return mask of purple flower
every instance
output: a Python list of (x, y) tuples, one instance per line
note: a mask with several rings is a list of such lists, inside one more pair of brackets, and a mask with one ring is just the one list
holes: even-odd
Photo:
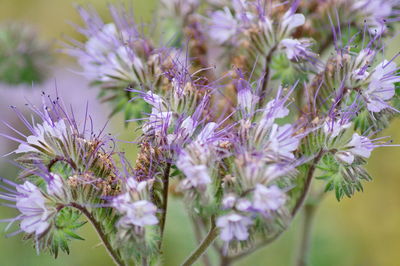
[(237, 198), (234, 194), (229, 194), (225, 195), (225, 196), (222, 201), (222, 207), (225, 209), (230, 209), (234, 207), (236, 202)]
[(265, 212), (276, 211), (282, 207), (285, 203), (287, 199), (286, 195), (278, 187), (274, 185), (269, 187), (259, 184), (257, 184), (254, 191), (253, 198), (253, 202), (252, 207), (256, 210), (261, 212)]
[(273, 99), (267, 103), (263, 111), (262, 117), (260, 121), (259, 122), (259, 127), (264, 129), (267, 128), (271, 127), (275, 120), (279, 118), (282, 118), (286, 117), (289, 113), (289, 109), (285, 106), (285, 99), (283, 100), (277, 99)]
[(123, 209), (125, 212), (124, 216), (120, 219), (119, 224), (125, 227), (133, 226), (144, 227), (150, 225), (154, 225), (158, 223), (158, 220), (156, 216), (157, 208), (154, 204), (146, 200), (141, 200), (134, 202), (130, 203)]
[(369, 27), (370, 34), (375, 35), (379, 35), (383, 34), (386, 30), (385, 20), (392, 15), (394, 4), (395, 6), (395, 1), (387, 0), (360, 0), (358, 1), (354, 1), (352, 8), (353, 10), (358, 11), (366, 16), (366, 22)]
[(298, 27), (303, 25), (305, 22), (305, 18), (303, 14), (298, 14), (294, 13), (292, 9), (289, 9), (283, 16), (281, 19), (281, 31), (287, 34), (290, 34), (292, 30)]
[(368, 48), (364, 48), (366, 49), (361, 50), (355, 60), (353, 68), (355, 68), (356, 69), (352, 71), (351, 75), (352, 79), (364, 81), (365, 80), (370, 76), (370, 74), (367, 70), (370, 65), (373, 61), (376, 53), (374, 50)]
[(49, 177), (47, 181), (47, 193), (52, 196), (64, 197), (64, 183), (62, 177), (56, 174), (50, 173)]
[(309, 41), (305, 40), (292, 39), (286, 38), (288, 39), (283, 39), (280, 43), (280, 44), (283, 48), (284, 52), (285, 52), (288, 59), (293, 60), (299, 61), (301, 59), (305, 59), (317, 56), (308, 48), (312, 45)]
[(51, 124), (47, 121), (44, 121), (43, 124), (38, 124), (32, 128), (32, 133), (35, 135), (31, 135), (26, 138), (26, 142), (22, 142), (19, 146), (17, 150), (13, 151), (16, 153), (40, 152), (40, 149), (48, 150), (51, 147), (47, 143), (48, 138), (56, 138), (61, 140), (67, 136), (67, 129), (64, 120), (60, 120)]
[(186, 177), (181, 183), (180, 186), (183, 190), (192, 189), (198, 189), (204, 191), (209, 183), (211, 183), (211, 179), (209, 173), (208, 167), (203, 164), (195, 164), (189, 154), (184, 152), (179, 155), (176, 165), (183, 172)]
[(345, 162), (349, 164), (352, 164), (356, 155), (364, 158), (369, 158), (371, 154), (372, 151), (376, 146), (370, 139), (364, 136), (360, 136), (359, 134), (355, 133), (354, 133), (351, 140), (350, 141), (345, 147), (345, 149), (340, 151), (336, 153), (336, 157), (340, 160)]
[(323, 126), (323, 130), (326, 135), (329, 135), (330, 138), (334, 138), (336, 137), (342, 132), (347, 129), (351, 127), (352, 123), (344, 119), (333, 119), (329, 117), (324, 123)]
[(16, 197), (16, 205), (17, 209), (21, 212), (22, 217), (20, 226), (23, 231), (30, 234), (32, 233), (39, 236), (45, 232), (49, 228), (50, 224), (48, 220), (52, 214), (52, 210), (49, 209), (46, 205), (46, 200), (41, 191), (34, 185), (27, 180), (23, 185), (18, 185), (16, 189), (18, 193)]
[(377, 66), (371, 76), (371, 81), (367, 90), (363, 91), (362, 94), (366, 100), (368, 110), (372, 112), (379, 112), (384, 109), (389, 107), (387, 101), (391, 99), (395, 94), (395, 87), (394, 83), (400, 81), (400, 76), (397, 76), (396, 69), (397, 71), (396, 63), (385, 60)]
[[(251, 85), (245, 80), (241, 78), (236, 81), (236, 86), (238, 91), (237, 94), (237, 101), (238, 107), (242, 110), (244, 114), (251, 115), (253, 115), (254, 112), (257, 104), (259, 100), (259, 97), (252, 92)], [(242, 75), (241, 73), (238, 74)]]
[(298, 137), (294, 135), (294, 131), (292, 125), (288, 124), (281, 126), (276, 125), (278, 124), (273, 124), (271, 130), (269, 137), (269, 141), (266, 147), (267, 152), (271, 154), (273, 157), (280, 158), (286, 158), (293, 159), (295, 158), (293, 153), (298, 147), (300, 141)]
[(229, 40), (238, 33), (239, 27), (239, 23), (237, 19), (233, 15), (229, 8), (225, 7), (223, 10), (219, 10), (214, 12), (211, 16), (211, 22), (212, 24), (210, 28), (209, 33), (210, 37), (220, 44), (224, 43)]
[(217, 219), (216, 224), (217, 227), (221, 228), (220, 239), (226, 242), (229, 242), (233, 240), (243, 241), (248, 239), (249, 235), (248, 228), (252, 223), (251, 219), (245, 216), (236, 213), (232, 213), (227, 215), (222, 216)]
[(84, 35), (88, 39), (84, 44), (77, 41), (72, 41), (72, 45), (68, 46), (65, 50), (69, 55), (76, 57), (83, 70), (84, 75), (92, 82), (101, 82), (102, 88), (113, 87), (121, 87), (121, 93), (128, 85), (137, 86), (140, 84), (147, 84), (147, 61), (151, 59), (154, 54), (152, 49), (147, 41), (141, 37), (133, 18), (123, 7), (110, 6), (109, 8), (113, 19), (112, 23), (105, 24), (98, 14), (91, 9), (86, 10), (80, 7), (78, 9), (81, 16), (87, 27), (78, 28), (78, 31)]

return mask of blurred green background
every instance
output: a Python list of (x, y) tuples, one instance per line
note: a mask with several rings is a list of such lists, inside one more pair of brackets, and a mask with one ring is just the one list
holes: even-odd
[[(318, 211), (311, 254), (311, 265), (316, 266), (374, 266), (378, 265), (393, 266), (400, 266), (400, 148), (380, 148), (374, 152), (368, 166), (369, 171), (374, 178), (373, 182), (365, 184), (365, 192), (356, 194), (352, 199), (345, 199), (338, 204), (333, 194), (328, 195)], [(110, 0), (82, 0), (78, 1), (64, 0), (0, 0), (0, 22), (17, 20), (31, 24), (39, 30), (42, 38), (54, 41), (55, 45), (66, 36), (80, 38), (68, 22), (81, 23), (73, 4), (93, 4), (102, 15), (108, 17), (106, 7)], [(3, 232), (0, 237), (0, 265), (42, 266), (47, 265), (113, 265), (89, 225), (81, 232), (87, 241), (74, 242), (71, 247), (71, 255), (62, 254), (56, 261), (48, 255), (37, 255), (34, 249), (28, 244), (24, 244), (19, 236), (6, 239)], [(195, 246), (191, 225), (182, 203), (172, 200), (168, 215), (165, 248), (166, 246), (164, 265), (179, 265)], [(298, 239), (298, 228), (300, 216), (287, 233), (274, 244), (257, 252), (252, 256), (237, 263), (237, 265), (257, 265), (281, 266), (292, 265), (293, 249)], [(150, 22), (156, 5), (156, 0), (137, 0), (133, 1), (117, 1), (132, 4), (135, 11), (137, 20)], [(20, 88), (13, 92), (0, 90), (0, 94), (3, 99), (0, 103), (0, 120), (9, 120), (9, 115), (3, 106), (11, 104), (13, 100), (20, 101), (22, 96), (27, 96), (27, 89)], [(83, 79), (77, 75), (69, 75), (67, 81), (72, 83), (62, 85), (58, 80), (58, 86), (65, 90), (73, 86), (85, 89), (87, 85)], [(126, 131), (120, 138), (133, 140), (133, 132), (131, 128), (127, 130), (122, 127), (122, 117), (116, 117), (113, 121), (113, 132)], [(380, 134), (392, 136), (395, 143), (400, 143), (400, 120), (395, 120), (389, 129)], [(60, 72), (67, 72), (78, 67), (64, 56), (59, 56), (57, 68)], [(97, 116), (104, 120), (108, 112), (107, 107), (98, 104), (92, 92), (89, 100), (96, 112)], [(4, 158), (0, 166), (0, 176), (14, 178), (16, 169), (4, 163)], [(393, 40), (387, 52), (389, 56), (395, 55), (400, 44), (399, 40)], [(0, 208), (0, 219), (11, 217), (15, 214), (6, 208)], [(15, 145), (2, 141), (0, 145), (7, 148), (2, 154), (14, 149)], [(53, 81), (43, 86), (51, 92)], [(135, 151), (127, 148), (133, 158)], [(5, 95), (8, 101), (4, 101)], [(2, 229), (6, 226), (1, 224)]]

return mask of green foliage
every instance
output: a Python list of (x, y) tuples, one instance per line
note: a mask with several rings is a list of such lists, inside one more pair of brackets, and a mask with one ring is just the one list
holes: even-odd
[(356, 161), (351, 165), (344, 164), (335, 159), (334, 155), (330, 154), (326, 154), (322, 159), (319, 165), (318, 164), (318, 168), (322, 173), (316, 178), (318, 179), (326, 181), (325, 192), (335, 190), (335, 196), (339, 202), (344, 196), (350, 197), (357, 191), (363, 191), (362, 181), (370, 181), (371, 177), (363, 167), (363, 164), (366, 164), (364, 160), (360, 158), (356, 158)]
[(50, 252), (54, 255), (56, 259), (59, 253), (59, 249), (65, 253), (69, 254), (69, 248), (68, 243), (72, 240), (85, 240), (77, 234), (76, 230), (82, 227), (86, 222), (81, 222), (81, 216), (80, 212), (71, 208), (64, 208), (60, 210), (55, 218), (54, 224), (55, 224), (53, 231), (51, 235), (51, 239)]
[(294, 84), (298, 80), (300, 84), (308, 79), (307, 74), (303, 73), (300, 69), (301, 68), (296, 67), (297, 64), (292, 63), (287, 57), (284, 53), (280, 53), (275, 56), (272, 57), (271, 65), (271, 69), (275, 70), (274, 71), (274, 75), (272, 77), (273, 80), (278, 80), (282, 82), (282, 84)]
[(395, 111), (389, 109), (385, 109), (378, 113), (372, 113), (367, 110), (362, 110), (354, 120), (354, 129), (358, 131), (363, 134), (364, 134), (368, 131), (380, 131), (388, 127), (392, 118), (396, 115)]

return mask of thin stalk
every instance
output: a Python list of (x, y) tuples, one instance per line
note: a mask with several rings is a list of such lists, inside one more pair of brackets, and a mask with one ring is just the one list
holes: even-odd
[(160, 242), (159, 247), (161, 248), (164, 232), (166, 220), (167, 211), (168, 203), (169, 175), (170, 175), (171, 163), (167, 163), (166, 167), (164, 171), (163, 180), (163, 193), (162, 212), (160, 222)]
[[(192, 224), (196, 239), (198, 245), (199, 243), (200, 245), (202, 238), (203, 240), (202, 233), (201, 226), (202, 228), (202, 226), (199, 221), (195, 217), (191, 216)], [(210, 261), (209, 256), (206, 255), (208, 254), (204, 254), (202, 257), (202, 258), (204, 265), (209, 266), (211, 266), (211, 262)]]
[(300, 197), (296, 203), (296, 204), (291, 213), (292, 214), (292, 218), (294, 218), (297, 213), (303, 205), (310, 189), (315, 170), (317, 165), (325, 153), (325, 151), (321, 149), (317, 155), (314, 159), (313, 162), (308, 170), (305, 181), (304, 188)]
[(193, 253), (183, 262), (182, 266), (188, 266), (192, 265), (205, 253), (208, 248), (214, 241), (218, 235), (218, 230), (216, 226), (215, 227), (215, 222), (216, 221), (212, 220), (210, 230), (207, 235)]
[(265, 62), (263, 79), (261, 88), (260, 99), (260, 103), (263, 104), (266, 93), (268, 87), (268, 83), (270, 78), (270, 65), (272, 58), (273, 55), (277, 48), (277, 45), (276, 45), (272, 47), (265, 58)]
[(306, 204), (304, 207), (304, 214), (303, 229), (301, 233), (301, 237), (300, 242), (298, 249), (297, 258), (295, 262), (295, 266), (304, 266), (308, 265), (308, 258), (310, 247), (312, 236), (312, 228), (316, 210), (316, 205), (314, 204)]
[(113, 249), (106, 235), (103, 231), (99, 222), (95, 219), (90, 211), (89, 211), (84, 207), (76, 203), (71, 203), (62, 207), (72, 207), (78, 210), (83, 214), (84, 214), (93, 226), (102, 242), (106, 249), (109, 255), (113, 260), (116, 265), (120, 266), (124, 266), (126, 265), (120, 257), (117, 251)]

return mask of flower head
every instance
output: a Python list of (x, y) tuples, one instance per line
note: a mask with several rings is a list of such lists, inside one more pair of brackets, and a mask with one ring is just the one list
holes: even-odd
[(307, 40), (303, 40), (293, 39), (285, 38), (287, 39), (283, 39), (280, 43), (284, 50), (288, 59), (298, 61), (302, 59), (307, 59), (312, 58), (317, 56), (308, 49), (312, 45)]
[(253, 202), (252, 207), (256, 210), (262, 212), (267, 212), (276, 211), (282, 207), (285, 203), (287, 199), (286, 195), (276, 186), (267, 187), (258, 183), (254, 191)]
[(158, 220), (156, 216), (157, 208), (154, 204), (148, 201), (144, 200), (140, 200), (138, 201), (132, 202), (125, 206), (124, 211), (125, 211), (124, 216), (120, 219), (119, 224), (125, 227), (133, 226), (144, 227), (150, 225), (154, 225), (158, 223)]
[(384, 109), (389, 107), (388, 102), (395, 94), (395, 87), (394, 83), (400, 81), (400, 76), (397, 76), (396, 72), (397, 68), (395, 63), (385, 60), (377, 66), (371, 76), (371, 81), (369, 85), (368, 89), (363, 92), (367, 106), (368, 110), (372, 112), (379, 112)]
[(248, 239), (249, 235), (248, 228), (252, 223), (251, 219), (245, 216), (238, 214), (232, 213), (220, 217), (217, 219), (216, 224), (217, 227), (221, 228), (220, 239), (226, 242), (229, 242), (234, 240), (243, 241)]
[(377, 146), (370, 139), (364, 136), (360, 136), (358, 133), (354, 133), (351, 140), (350, 141), (346, 146), (347, 149), (337, 152), (336, 155), (340, 160), (345, 162), (349, 164), (352, 164), (356, 155), (364, 158), (368, 158), (370, 157), (372, 150)]
[[(1, 186), (6, 192), (0, 192), (0, 198), (7, 201), (14, 202), (17, 209), (20, 213), (17, 217), (11, 220), (11, 222), (18, 220), (21, 220), (20, 226), (21, 230), (29, 234), (33, 234), (37, 238), (46, 232), (50, 226), (50, 219), (57, 211), (49, 205), (49, 201), (37, 186), (28, 181), (26, 181), (20, 185), (4, 179), (1, 179), (2, 183), (8, 186)], [(13, 186), (15, 190), (12, 189)]]
[(28, 181), (23, 184), (16, 187), (17, 192), (20, 194), (16, 196), (16, 207), (22, 213), (21, 229), (27, 233), (32, 233), (38, 236), (45, 232), (50, 226), (48, 219), (52, 211), (46, 207), (46, 202), (45, 198), (39, 189), (34, 185)]

